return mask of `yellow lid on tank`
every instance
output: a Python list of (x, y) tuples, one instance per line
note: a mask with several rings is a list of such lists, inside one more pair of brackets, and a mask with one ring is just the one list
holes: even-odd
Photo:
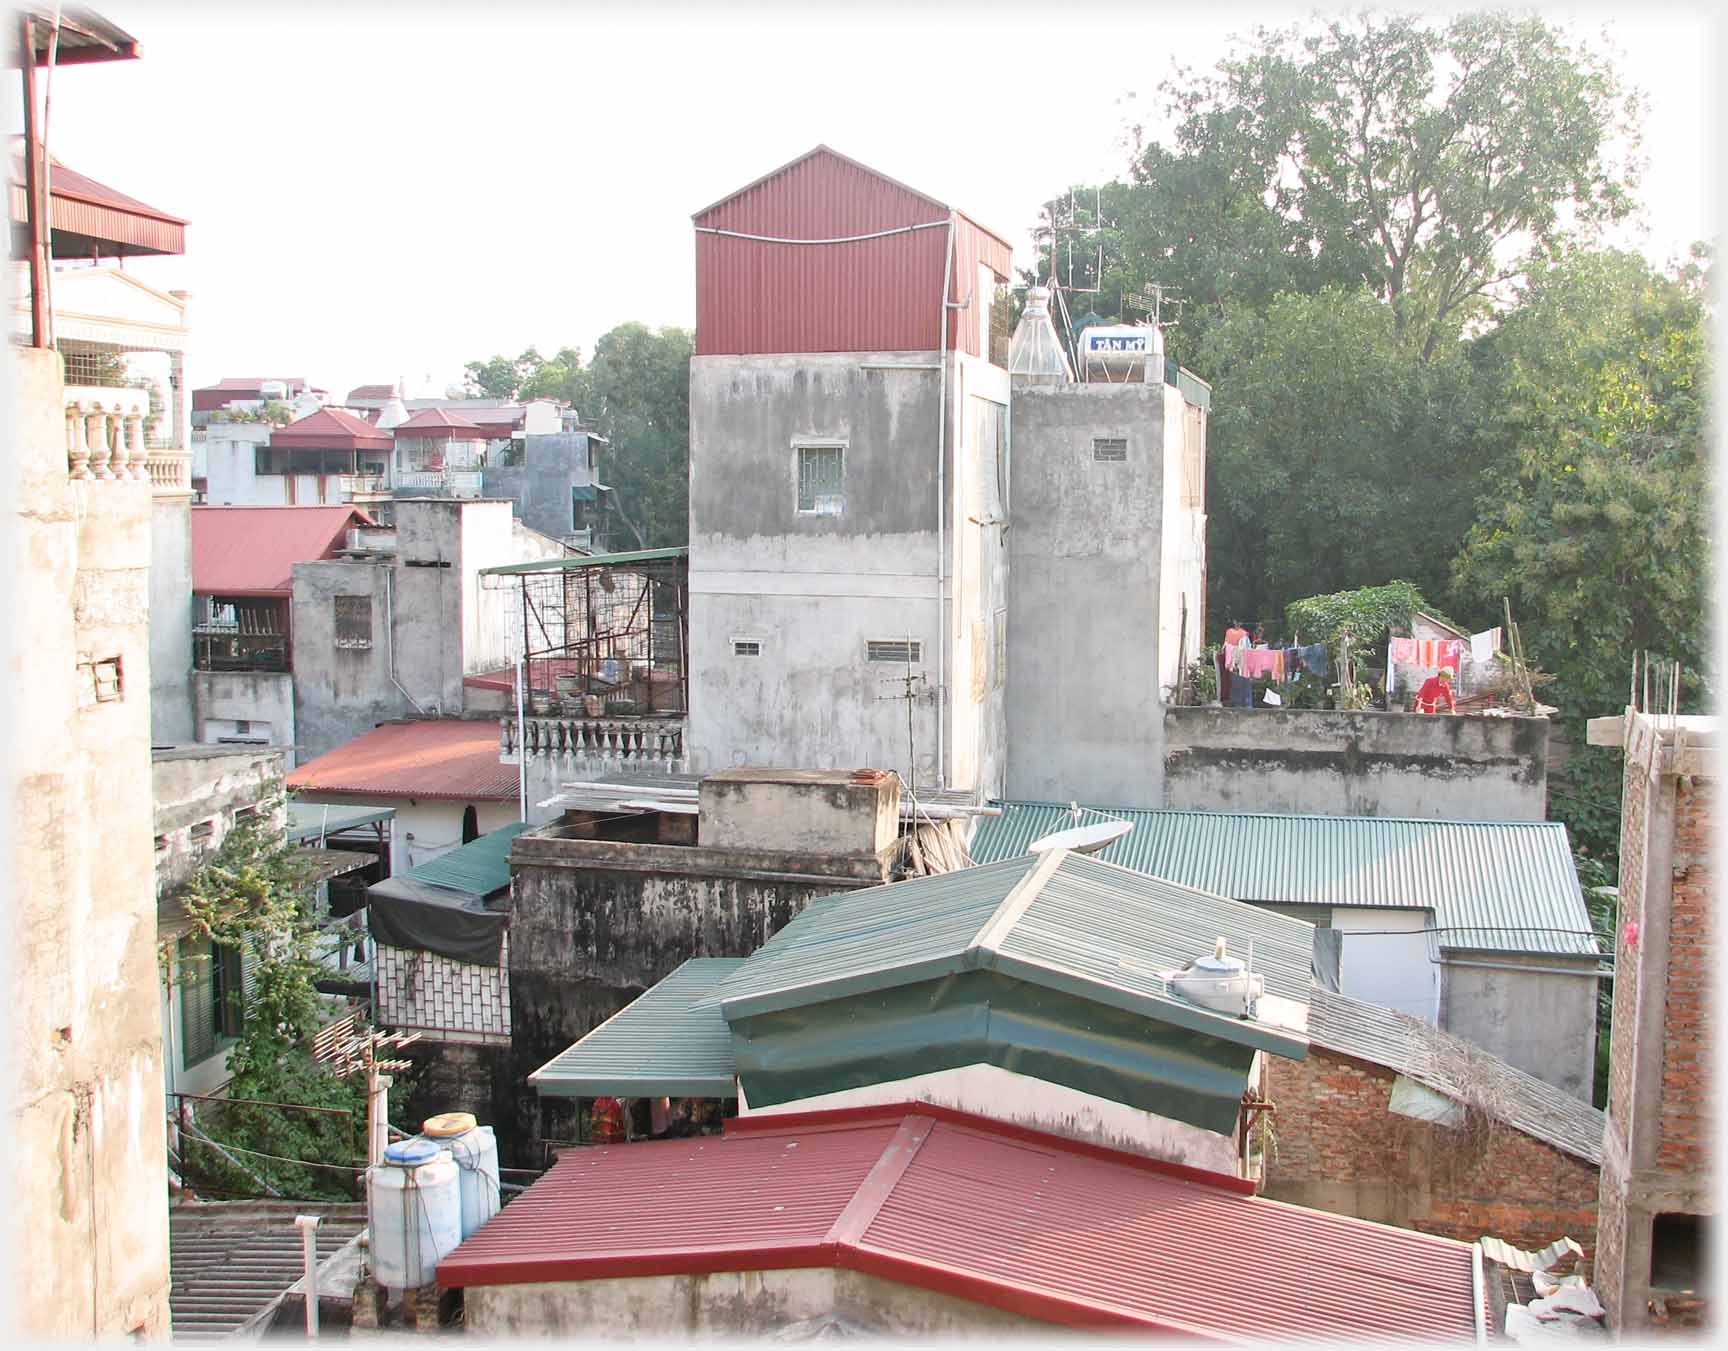
[(434, 1116), (423, 1121), (422, 1134), (429, 1137), (457, 1137), (477, 1128), (477, 1119), (474, 1114), (463, 1112), (451, 1112)]

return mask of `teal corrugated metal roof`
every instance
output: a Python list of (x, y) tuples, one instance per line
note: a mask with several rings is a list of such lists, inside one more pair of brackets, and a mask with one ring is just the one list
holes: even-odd
[(1168, 994), (1162, 973), (1208, 953), (1221, 935), (1239, 957), (1254, 943), (1255, 969), (1266, 974), (1267, 994), (1291, 1002), (1286, 1016), (1301, 1023), (1312, 973), (1312, 925), (1073, 853), (1041, 856), (1050, 866), (1035, 876), (1041, 860), (1027, 855), (969, 869), (827, 897), (814, 902), (719, 986), (713, 998), (730, 1021), (987, 968), (1151, 1018), (1299, 1055), (1304, 1044), (1266, 1019), (1254, 1022), (1222, 1017)]
[(344, 830), (391, 820), (395, 814), (395, 808), (378, 808), (353, 804), (288, 802), (288, 833), (290, 842), (301, 843)]
[(688, 557), (688, 547), (681, 546), (597, 555), (588, 555), (539, 560), (480, 569), (482, 575), (511, 575), (578, 570), (587, 568), (647, 563)]
[(530, 827), (527, 823), (517, 822), (488, 833), (468, 844), (446, 853), (400, 875), (403, 879), (484, 897), (510, 885), (509, 853), (513, 838)]
[(742, 958), (696, 958), (686, 961), (669, 976), (528, 1077), (542, 1096), (580, 1097), (615, 1096), (735, 1097), (735, 1072), (730, 1030), (718, 1007), (706, 999), (718, 984), (744, 964)]
[[(1401, 818), (1320, 816), (1082, 807), (1081, 823), (1109, 817), (1132, 821), (1134, 829), (1101, 851), (1097, 858), (1207, 892), (1255, 903), (1432, 910), (1441, 948), (1546, 955), (1594, 956), (1597, 950), (1565, 827), (1557, 822), (1466, 822)], [(1059, 804), (1001, 801), (1002, 816), (979, 818), (969, 850), (981, 864), (1025, 855), (1027, 845), (1045, 834), (1076, 824), (1068, 807)]]

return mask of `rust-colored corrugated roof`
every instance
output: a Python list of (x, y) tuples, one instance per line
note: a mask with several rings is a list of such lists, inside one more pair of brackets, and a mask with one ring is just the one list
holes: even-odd
[(451, 438), (478, 439), (487, 435), (478, 423), (466, 416), (443, 408), (428, 408), (418, 412), (394, 428), (394, 434), (430, 438)]
[(310, 448), (390, 450), (394, 444), (391, 432), (380, 430), (364, 419), (337, 408), (322, 408), (273, 433), (270, 442), (271, 448)]
[(396, 396), (395, 386), (387, 384), (372, 384), (356, 387), (350, 390), (346, 396), (348, 401), (363, 399), (374, 400), (387, 400)]
[(1463, 1243), (1258, 1198), (1241, 1180), (1085, 1144), (937, 1106), (903, 1105), (819, 1112), (752, 1115), (728, 1123), (726, 1136), (576, 1150), (438, 1266), (439, 1284), (452, 1287), (822, 1266), (850, 1268), (1056, 1324), (1163, 1331), (1194, 1338), (1288, 1342), (1475, 1340), (1480, 1311), (1473, 1295), (1471, 1247)]
[[(111, 246), (109, 254), (184, 254), (186, 220), (170, 214), (77, 172), (49, 155), (52, 232), (66, 237), (53, 256), (89, 257), (89, 239)], [(13, 220), (22, 221), (28, 217), (22, 137), (13, 137), (11, 148), (10, 208)]]
[(232, 596), (291, 595), (293, 564), (327, 558), (346, 545), (347, 532), (352, 526), (373, 524), (368, 514), (350, 506), (195, 506), (191, 508), (192, 584), (193, 593)]
[(387, 723), (299, 767), (287, 776), (286, 787), (297, 792), (339, 793), (345, 796), (473, 801), (515, 799), (519, 793), (518, 770), (499, 761), (500, 729), (498, 720), (429, 719), (399, 723)]

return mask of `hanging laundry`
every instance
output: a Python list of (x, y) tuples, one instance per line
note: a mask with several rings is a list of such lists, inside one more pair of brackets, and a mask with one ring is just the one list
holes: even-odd
[(1495, 627), (1488, 630), (1471, 636), (1470, 641), (1471, 660), (1474, 665), (1488, 665), (1501, 645), (1501, 628)]
[(1229, 706), (1231, 699), (1232, 677), (1228, 660), (1228, 648), (1220, 648), (1215, 654), (1215, 662), (1217, 673), (1219, 704)]
[(1463, 640), (1444, 640), (1438, 644), (1439, 658), (1436, 665), (1442, 668), (1449, 669), (1456, 673), (1461, 669), (1462, 654), (1465, 645)]
[(1273, 674), (1281, 654), (1265, 648), (1248, 648), (1240, 654), (1238, 669), (1251, 677), (1267, 677)]
[(1311, 672), (1321, 679), (1328, 679), (1330, 674), (1329, 655), (1325, 643), (1316, 643), (1298, 649), (1302, 668)]
[(1249, 636), (1247, 631), (1239, 627), (1231, 627), (1226, 630), (1223, 641), (1225, 647), (1234, 647)]
[(1411, 664), (1418, 663), (1418, 649), (1417, 640), (1410, 638), (1392, 638), (1389, 645), (1389, 663), (1400, 662)]

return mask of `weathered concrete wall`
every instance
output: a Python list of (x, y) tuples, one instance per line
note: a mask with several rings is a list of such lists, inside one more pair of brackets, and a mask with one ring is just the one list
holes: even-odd
[[(691, 367), (690, 583), (691, 767), (699, 772), (740, 764), (838, 769), (888, 767), (923, 785), (934, 783), (944, 762), (951, 782), (996, 791), (1001, 781), (985, 744), (996, 697), (987, 671), (994, 608), (1000, 608), (999, 528), (968, 521), (984, 490), (961, 378), (985, 402), (1007, 403), (1006, 376), (995, 368), (950, 358), (943, 427), (943, 378), (935, 352), (697, 357)], [(798, 446), (805, 442), (843, 445), (843, 507), (839, 515), (798, 512)], [(909, 641), (922, 647), (910, 674), (920, 677), (908, 727), (904, 664), (866, 660), (869, 640)], [(757, 655), (736, 656), (734, 639), (760, 644)], [(938, 613), (939, 571), (950, 599)], [(983, 668), (983, 689), (974, 691), (973, 665)]]
[[(1167, 475), (1166, 420), (1180, 426), (1181, 396), (1163, 384), (1020, 385), (1014, 389), (1008, 633), (1008, 794), (1015, 798), (1137, 805), (1159, 804), (1164, 751), (1160, 672), (1175, 656), (1161, 650), (1164, 601), (1161, 573)], [(1123, 461), (1095, 460), (1093, 438), (1122, 438), (1127, 444)]]
[[(1447, 953), (1441, 963), (1441, 1026), (1447, 1031), (1489, 1049), (1518, 1068), (1588, 1102), (1592, 1099), (1597, 1031), (1597, 979), (1594, 960), (1547, 959), (1491, 953)], [(1494, 967), (1469, 965), (1472, 960), (1497, 963)], [(1501, 965), (1518, 965), (1524, 970), (1502, 970)]]
[(636, 1341), (710, 1341), (741, 1337), (767, 1337), (790, 1325), (835, 1316), (876, 1336), (956, 1338), (1051, 1337), (1051, 1326), (994, 1308), (855, 1271), (823, 1267), (792, 1270), (770, 1270), (472, 1287), (464, 1296), (464, 1323), (471, 1334), (489, 1338), (546, 1337)]
[[(149, 577), (152, 549), (152, 486), (140, 481), (69, 481), (59, 356), (51, 350), (15, 350), (5, 364), (18, 416), (4, 472), (4, 498), (13, 514), (7, 540), (9, 685), (3, 740), (13, 761), (6, 823), (11, 833), (10, 1016), (8, 1098), (11, 1325), (30, 1339), (168, 1335), (168, 1238), (151, 823)], [(120, 662), (122, 681), (117, 691), (100, 687), (96, 663)]]
[[(417, 711), (391, 677), (391, 613), (405, 602), (404, 592), (418, 593), (426, 583), (390, 562), (330, 560), (295, 564), (291, 618), (293, 650), (293, 725), (301, 764), (344, 744), (385, 721), (412, 715)], [(338, 647), (335, 640), (335, 597), (364, 596), (370, 599), (373, 638), (368, 648)], [(396, 651), (395, 670), (402, 685), (425, 705), (432, 699), (437, 673), (427, 665), (429, 655), (419, 643), (412, 652)], [(398, 637), (418, 627), (398, 617), (394, 627)], [(420, 627), (436, 629), (436, 606)], [(442, 642), (442, 635), (432, 635), (430, 642)]]
[[(266, 748), (186, 746), (152, 752), (153, 823), (156, 840), (155, 867), (156, 890), (159, 895), (187, 880), (220, 846), (241, 812), (252, 811), (281, 793), (282, 752)], [(207, 828), (206, 832), (194, 839), (193, 828)]]
[(874, 856), (894, 844), (899, 832), (899, 786), (892, 778), (857, 784), (843, 771), (787, 770), (721, 770), (702, 779), (699, 790), (701, 843), (713, 849), (776, 849), (788, 852)]
[(259, 445), (267, 443), (272, 429), (268, 424), (212, 424), (202, 438), (206, 484), (205, 501), (212, 505), (281, 505), (287, 502), (284, 476), (278, 475), (257, 476), (256, 471), (256, 452)]
[(515, 505), (515, 513), (525, 526), (556, 538), (573, 532), (572, 488), (596, 482), (588, 435), (584, 433), (556, 433), (548, 435), (530, 435), (523, 438), (523, 464), (512, 466), (487, 466), (483, 471), (483, 493), (485, 497), (511, 499)]
[(607, 842), (572, 838), (567, 827), (550, 827), (517, 837), (512, 849), (510, 996), (513, 1046), (509, 1072), (516, 1096), (514, 1119), (499, 1122), (500, 1149), (520, 1159), (539, 1122), (545, 1138), (574, 1139), (568, 1106), (548, 1100), (543, 1109), (525, 1077), (693, 956), (747, 956), (793, 918), (815, 896), (877, 884), (887, 878), (889, 860)]
[(1473, 715), (1420, 716), (1395, 713), (1181, 707), (1164, 710), (1164, 806), (1174, 808), (1495, 821), (1539, 821), (1545, 817), (1547, 719)]
[(812, 1111), (872, 1105), (923, 1102), (952, 1108), (1089, 1143), (1234, 1176), (1239, 1175), (1235, 1138), (993, 1065), (980, 1064), (903, 1078), (752, 1110), (740, 1085), (740, 1115)]
[(1278, 1200), (1472, 1242), (1488, 1234), (1527, 1249), (1539, 1249), (1563, 1234), (1581, 1242), (1589, 1259), (1596, 1232), (1596, 1167), (1501, 1123), (1477, 1119), (1459, 1128), (1411, 1118), (1388, 1111), (1395, 1071), (1318, 1047), (1303, 1061), (1269, 1058), (1268, 1095), (1275, 1104), (1276, 1149), (1269, 1151), (1264, 1194)]
[(223, 736), (242, 735), (234, 724), (243, 721), (249, 724), (245, 736), (266, 737), (270, 745), (284, 748), (284, 768), (291, 768), (301, 756), (295, 751), (294, 676), (287, 672), (218, 672), (196, 671), (191, 674), (194, 740), (213, 744)]
[(195, 739), (193, 699), (189, 681), (192, 657), (192, 613), (190, 496), (155, 494), (152, 506), (152, 550), (150, 575), (151, 733), (154, 744), (177, 744)]

